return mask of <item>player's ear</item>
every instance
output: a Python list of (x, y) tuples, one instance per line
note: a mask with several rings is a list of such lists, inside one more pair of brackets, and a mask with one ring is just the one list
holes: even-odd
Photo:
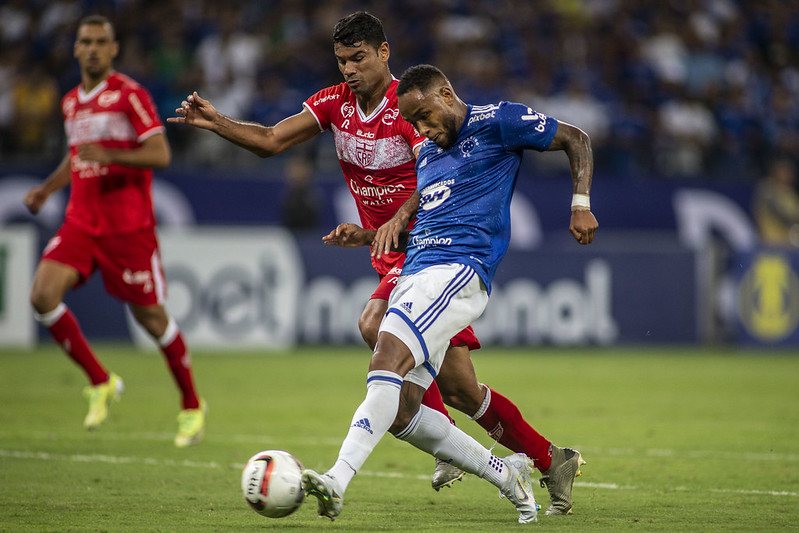
[(378, 48), (377, 53), (379, 58), (381, 62), (387, 62), (389, 58), (390, 54), (390, 50), (388, 42), (383, 42)]

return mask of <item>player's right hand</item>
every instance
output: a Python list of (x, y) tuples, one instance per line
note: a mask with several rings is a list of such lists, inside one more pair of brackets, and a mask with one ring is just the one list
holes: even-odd
[(327, 245), (346, 247), (358, 247), (371, 245), (374, 235), (374, 231), (366, 230), (355, 224), (349, 223), (344, 223), (339, 225), (327, 235), (322, 237), (323, 243)]
[(23, 200), (23, 203), (32, 214), (37, 214), (46, 201), (49, 195), (46, 192), (42, 187), (37, 186), (28, 191)]
[(187, 96), (186, 100), (182, 101), (180, 106), (174, 111), (180, 116), (167, 118), (167, 122), (186, 124), (205, 129), (212, 129), (218, 116), (218, 112), (210, 102), (200, 97), (196, 90), (192, 94)]

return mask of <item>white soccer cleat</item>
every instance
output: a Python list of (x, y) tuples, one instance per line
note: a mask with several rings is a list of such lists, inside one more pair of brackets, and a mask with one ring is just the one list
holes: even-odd
[(533, 493), (531, 471), (533, 467), (531, 460), (524, 453), (517, 453), (504, 458), (503, 461), (509, 471), (509, 476), (507, 481), (500, 491), (500, 497), (505, 497), (513, 504), (519, 513), (519, 523), (537, 522), (537, 513), (540, 507), (536, 502)]

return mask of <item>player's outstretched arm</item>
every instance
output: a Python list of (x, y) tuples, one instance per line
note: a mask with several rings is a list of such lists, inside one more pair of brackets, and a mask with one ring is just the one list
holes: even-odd
[(175, 111), (180, 116), (168, 118), (166, 122), (191, 125), (195, 127), (212, 131), (223, 138), (262, 157), (269, 157), (279, 154), (294, 145), (305, 141), (320, 133), (321, 129), (312, 114), (306, 109), (283, 120), (271, 127), (256, 123), (237, 120), (220, 113), (209, 101), (201, 98), (196, 91), (187, 97)]
[[(374, 250), (373, 242), (376, 234), (376, 230), (369, 230), (352, 223), (344, 223), (339, 225), (328, 234), (322, 237), (323, 243), (327, 245), (346, 247), (352, 247), (373, 246), (372, 255), (379, 257)], [(393, 247), (392, 250), (397, 251), (404, 251), (407, 243), (408, 232), (402, 232), (398, 239), (399, 243), (398, 247)]]
[(593, 155), (589, 136), (582, 130), (567, 123), (559, 122), (556, 134), (548, 150), (564, 150), (569, 160), (573, 184), (573, 194), (572, 211), (569, 230), (577, 241), (581, 244), (590, 244), (594, 238), (598, 223), (590, 208), (590, 192), (593, 174)]
[(32, 214), (37, 214), (46, 202), (50, 195), (66, 186), (71, 182), (70, 163), (70, 156), (68, 153), (62, 160), (56, 169), (48, 176), (43, 183), (32, 188), (27, 192), (22, 202)]

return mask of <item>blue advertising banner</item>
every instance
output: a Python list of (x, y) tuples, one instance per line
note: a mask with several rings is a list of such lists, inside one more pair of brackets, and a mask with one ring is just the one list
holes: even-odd
[[(315, 237), (298, 238), (279, 228), (213, 228), (161, 232), (163, 261), (168, 283), (167, 307), (180, 324), (193, 347), (281, 348), (303, 343), (362, 344), (356, 322), (377, 283), (367, 249), (347, 249), (325, 246)], [(696, 294), (698, 282), (695, 253), (667, 241), (638, 246), (592, 245), (584, 248), (572, 242), (561, 245), (550, 244), (534, 251), (510, 251), (501, 265), (487, 310), (474, 327), (483, 345), (546, 345), (573, 346), (655, 343), (693, 343), (699, 341), (699, 317)], [(128, 339), (136, 328), (125, 317), (121, 306), (106, 295), (98, 278), (70, 295), (67, 300), (89, 337)]]

